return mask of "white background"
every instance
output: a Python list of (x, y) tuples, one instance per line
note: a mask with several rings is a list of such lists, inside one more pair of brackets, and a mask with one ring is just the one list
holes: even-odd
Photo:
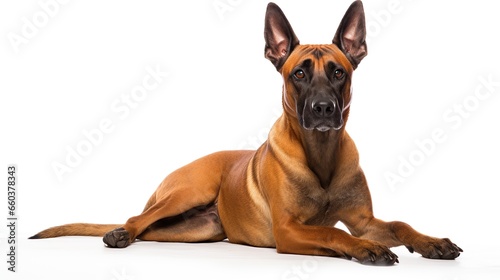
[[(1, 279), (10, 279), (134, 279), (191, 277), (220, 278), (310, 279), (367, 276), (391, 278), (440, 279), (499, 279), (500, 260), (498, 256), (499, 170), (500, 71), (499, 6), (496, 1), (439, 1), (381, 0), (364, 2), (369, 31), (368, 54), (354, 75), (354, 97), (347, 129), (357, 144), (371, 190), (376, 216), (388, 220), (404, 220), (426, 234), (450, 238), (465, 250), (461, 257), (451, 262), (426, 260), (401, 248), (393, 249), (400, 257), (400, 264), (389, 268), (368, 267), (344, 260), (275, 254), (274, 249), (260, 249), (223, 243), (207, 244), (176, 244), (138, 243), (124, 250), (105, 249), (100, 238), (71, 237), (48, 240), (26, 240), (30, 236), (47, 227), (72, 222), (123, 223), (131, 216), (139, 214), (150, 195), (169, 172), (205, 154), (224, 149), (255, 148), (255, 142), (263, 142), (271, 124), (281, 112), (281, 77), (264, 57), (263, 23), (267, 1), (105, 1), (69, 1), (54, 7), (44, 23), (42, 1), (12, 1), (0, 3), (0, 168), (6, 185), (7, 165), (16, 163), (18, 170), (18, 274), (6, 272), (7, 227), (0, 227)], [(278, 1), (302, 43), (329, 43), (350, 1)], [(105, 118), (111, 121), (113, 129), (59, 180), (53, 168), (54, 161), (65, 165), (69, 149), (74, 149), (86, 139), (82, 131), (94, 131)], [(149, 66), (170, 74), (125, 116), (112, 109), (112, 105), (141, 85)], [(416, 142), (425, 142), (436, 129), (442, 132), (442, 141), (422, 152)], [(405, 180), (391, 186), (383, 175), (389, 172)], [(6, 188), (0, 194), (3, 217), (7, 216)], [(40, 24), (25, 37), (22, 33), (28, 22)], [(481, 80), (499, 81), (487, 92)], [(406, 160), (413, 160), (411, 171), (400, 166)], [(10, 41), (17, 36), (25, 39), (17, 46)], [(214, 4), (230, 7), (227, 11), (216, 10)], [(479, 87), (481, 100), (474, 95)], [(462, 116), (457, 110), (465, 108)]]

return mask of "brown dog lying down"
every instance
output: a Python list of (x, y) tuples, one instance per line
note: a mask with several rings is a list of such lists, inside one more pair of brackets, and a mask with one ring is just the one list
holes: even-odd
[[(331, 44), (317, 45), (301, 45), (284, 14), (277, 5), (269, 3), (265, 19), (265, 57), (271, 61), (283, 78), (283, 114), (272, 127), (267, 141), (256, 151), (222, 151), (199, 159), (175, 171), (166, 177), (148, 201), (142, 214), (131, 218), (123, 225), (72, 224), (55, 227), (42, 231), (31, 238), (45, 238), (70, 235), (84, 235), (101, 236), (108, 247), (124, 248), (135, 240), (189, 242), (218, 241), (226, 239), (233, 243), (264, 247), (274, 247), (281, 253), (320, 255), (358, 259), (360, 263), (394, 264), (399, 258), (388, 248), (403, 245), (427, 258), (456, 259), (462, 250), (448, 239), (436, 238), (421, 234), (403, 222), (385, 222), (374, 217), (370, 194), (364, 174), (359, 165), (358, 155), (354, 142), (345, 130), (350, 108), (352, 74), (367, 53), (364, 11), (361, 1), (355, 1), (348, 9), (338, 28)], [(346, 225), (351, 234), (333, 227), (339, 221)]]

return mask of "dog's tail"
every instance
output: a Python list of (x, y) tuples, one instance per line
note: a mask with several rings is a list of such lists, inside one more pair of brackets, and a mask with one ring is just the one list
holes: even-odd
[(121, 224), (101, 224), (79, 223), (73, 223), (64, 225), (52, 227), (42, 231), (28, 238), (31, 239), (37, 239), (57, 237), (66, 236), (104, 236), (108, 232), (112, 230), (124, 226)]

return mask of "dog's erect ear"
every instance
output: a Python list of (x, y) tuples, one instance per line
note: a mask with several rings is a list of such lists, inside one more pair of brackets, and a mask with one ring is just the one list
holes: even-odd
[(362, 2), (358, 0), (352, 3), (343, 18), (337, 30), (332, 42), (342, 50), (351, 63), (354, 69), (356, 69), (361, 60), (367, 55), (366, 34), (366, 28), (364, 11)]
[(269, 3), (266, 10), (264, 35), (266, 44), (265, 49), (265, 57), (271, 61), (278, 71), (279, 71), (290, 54), (299, 43), (299, 41), (293, 31), (290, 24), (281, 9), (275, 3)]

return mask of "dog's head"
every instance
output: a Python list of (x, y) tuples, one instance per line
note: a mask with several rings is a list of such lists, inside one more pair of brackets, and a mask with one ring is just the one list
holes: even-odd
[(286, 113), (297, 118), (300, 125), (307, 130), (317, 130), (323, 132), (333, 129), (338, 130), (342, 128), (347, 117), (351, 98), (351, 79), (353, 71), (367, 54), (365, 20), (363, 6), (361, 1), (355, 1), (349, 8), (343, 18), (330, 45), (300, 45), (299, 41), (282, 11), (275, 3), (269, 3), (266, 13), (265, 24), (265, 55), (282, 75), (284, 80), (283, 97), (283, 105)]

